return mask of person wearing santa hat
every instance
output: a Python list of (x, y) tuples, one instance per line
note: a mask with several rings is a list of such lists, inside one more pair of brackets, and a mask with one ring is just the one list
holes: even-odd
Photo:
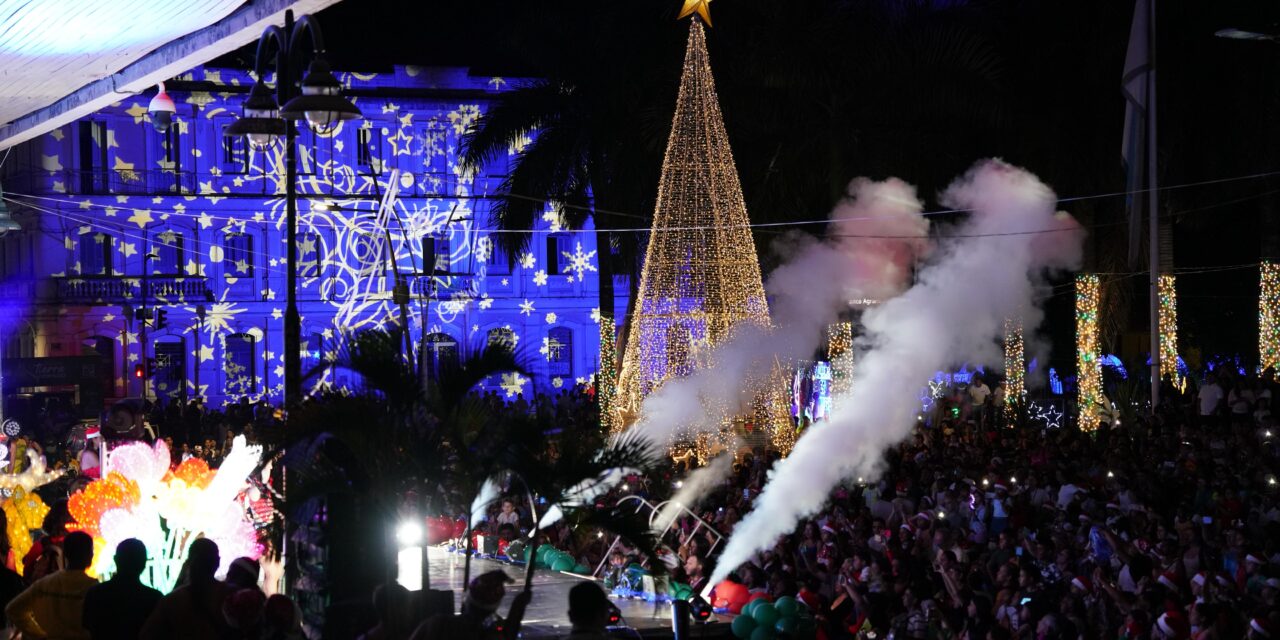
[(1259, 617), (1254, 617), (1249, 621), (1248, 631), (1246, 636), (1247, 640), (1271, 640), (1274, 636), (1271, 623), (1267, 619)]
[(1190, 636), (1190, 626), (1186, 618), (1179, 610), (1169, 610), (1159, 616), (1152, 630), (1152, 640), (1188, 640)]

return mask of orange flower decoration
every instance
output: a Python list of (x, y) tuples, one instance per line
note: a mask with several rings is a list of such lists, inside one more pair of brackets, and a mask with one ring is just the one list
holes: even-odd
[(210, 469), (206, 462), (200, 458), (193, 457), (183, 461), (170, 475), (181, 480), (191, 487), (202, 489), (207, 488), (212, 481), (216, 473)]
[(76, 521), (67, 526), (67, 530), (80, 530), (97, 538), (101, 537), (99, 529), (99, 521), (103, 513), (114, 508), (130, 508), (139, 504), (141, 499), (139, 486), (136, 482), (129, 479), (118, 472), (111, 472), (105, 478), (92, 482), (81, 491), (71, 496), (68, 502), (68, 510)]

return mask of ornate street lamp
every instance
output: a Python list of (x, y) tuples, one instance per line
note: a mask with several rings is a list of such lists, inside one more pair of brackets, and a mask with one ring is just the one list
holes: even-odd
[[(303, 15), (295, 22), (292, 11), (287, 11), (284, 27), (269, 26), (259, 40), (255, 61), (256, 81), (243, 107), (243, 116), (225, 130), (226, 136), (244, 136), (254, 148), (265, 149), (283, 135), (286, 147), (286, 301), (284, 347), (285, 367), (284, 403), (286, 407), (301, 400), (301, 360), (300, 317), (297, 307), (297, 177), (296, 120), (305, 119), (317, 133), (328, 133), (339, 122), (363, 117), (358, 108), (341, 94), (342, 87), (322, 57), (325, 50), (318, 23), (311, 16)], [(275, 94), (265, 85), (266, 67), (274, 55), (276, 79)], [(299, 83), (295, 80), (308, 56), (311, 64)], [(312, 46), (308, 49), (300, 46), (308, 35)]]

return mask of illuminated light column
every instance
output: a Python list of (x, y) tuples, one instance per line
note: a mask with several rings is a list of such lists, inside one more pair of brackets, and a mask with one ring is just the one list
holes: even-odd
[(615, 432), (615, 424), (613, 412), (613, 402), (617, 389), (616, 325), (612, 315), (601, 314), (600, 321), (600, 358), (599, 371), (596, 382), (597, 398), (599, 409), (601, 427), (608, 432)]
[(833, 408), (851, 390), (853, 367), (853, 326), (851, 322), (841, 322), (828, 326), (828, 359), (831, 363), (832, 375), (832, 384), (831, 393)]
[(1004, 360), (1006, 380), (1006, 392), (1004, 408), (1007, 417), (1011, 418), (1015, 417), (1018, 409), (1025, 404), (1026, 397), (1025, 376), (1026, 372), (1025, 357), (1025, 344), (1021, 319), (1011, 319), (1005, 320)]
[[(663, 164), (652, 229), (638, 291), (631, 333), (619, 371), (618, 394), (612, 405), (614, 430), (624, 430), (638, 417), (642, 400), (672, 378), (682, 377), (710, 364), (711, 354), (740, 326), (770, 327), (770, 317), (744, 199), (715, 90), (702, 19), (692, 19), (684, 66), (671, 132)], [(775, 434), (792, 427), (786, 399), (786, 384), (774, 384), (779, 372), (770, 372), (767, 378), (751, 382), (768, 398), (738, 404), (752, 407), (752, 416), (723, 415), (724, 426), (733, 423), (736, 417)]]
[(1099, 357), (1098, 311), (1100, 294), (1100, 281), (1097, 275), (1082, 274), (1076, 277), (1076, 302), (1077, 398), (1079, 427), (1084, 431), (1093, 431), (1099, 426), (1104, 398)]
[(1182, 390), (1184, 383), (1178, 368), (1178, 333), (1176, 277), (1172, 275), (1160, 275), (1158, 279), (1160, 351), (1159, 356), (1162, 376), (1169, 376), (1175, 388)]
[(1280, 370), (1280, 264), (1265, 259), (1260, 266), (1259, 329), (1259, 372), (1272, 368)]

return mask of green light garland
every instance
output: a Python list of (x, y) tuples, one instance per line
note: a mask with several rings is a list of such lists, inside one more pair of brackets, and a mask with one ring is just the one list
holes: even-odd
[(1099, 426), (1104, 399), (1101, 376), (1098, 318), (1100, 291), (1100, 281), (1097, 275), (1081, 274), (1076, 279), (1077, 374), (1078, 414), (1079, 427), (1084, 431), (1093, 431)]

